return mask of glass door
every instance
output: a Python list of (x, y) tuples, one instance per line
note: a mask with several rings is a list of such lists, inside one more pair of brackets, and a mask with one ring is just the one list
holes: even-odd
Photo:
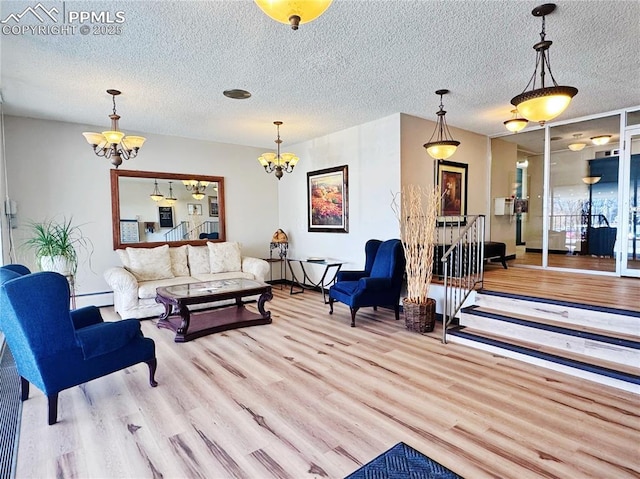
[(623, 189), (623, 210), (620, 215), (623, 221), (621, 240), (621, 275), (626, 276), (640, 277), (640, 126), (632, 129), (628, 129), (625, 134), (625, 146), (622, 166), (624, 173), (623, 177), (628, 179)]

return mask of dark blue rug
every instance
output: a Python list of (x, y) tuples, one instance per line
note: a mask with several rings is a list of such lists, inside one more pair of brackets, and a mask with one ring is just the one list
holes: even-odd
[(359, 469), (348, 476), (344, 479), (461, 479), (463, 478), (409, 446), (401, 442), (363, 466)]

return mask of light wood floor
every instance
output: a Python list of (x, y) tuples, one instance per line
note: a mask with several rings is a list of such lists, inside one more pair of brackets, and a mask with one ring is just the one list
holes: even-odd
[(490, 290), (560, 300), (631, 310), (640, 312), (640, 278), (624, 278), (591, 274), (581, 274), (527, 267), (509, 262), (509, 267), (506, 271), (499, 263), (493, 263), (485, 267), (484, 288)]
[(333, 317), (316, 292), (292, 296), (276, 289), (273, 301), (268, 305), (274, 316), (273, 324), (215, 334), (184, 344), (174, 344), (171, 332), (157, 329), (152, 321), (143, 321), (143, 332), (156, 341), (159, 387), (148, 387), (146, 366), (139, 365), (60, 393), (58, 425), (46, 426), (46, 399), (32, 387), (31, 398), (24, 403), (17, 469), (18, 478), (82, 477), (119, 478), (342, 478), (398, 442), (406, 443), (467, 478), (637, 478), (640, 474), (640, 397), (624, 392), (456, 344), (444, 345), (434, 338), (407, 331), (388, 310), (358, 312), (358, 327), (350, 329), (348, 308), (338, 303)]

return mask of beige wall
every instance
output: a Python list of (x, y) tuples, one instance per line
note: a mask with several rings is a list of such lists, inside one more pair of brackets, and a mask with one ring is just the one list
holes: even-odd
[[(468, 215), (489, 214), (489, 140), (486, 136), (449, 126), (450, 130), (454, 139), (461, 142), (455, 154), (446, 161), (468, 164), (467, 180), (468, 184), (467, 201), (467, 211)], [(435, 122), (405, 114), (401, 114), (401, 184), (418, 184), (430, 186), (435, 184), (434, 176), (435, 160), (430, 157), (423, 146), (428, 140), (435, 128)], [(490, 224), (487, 220), (487, 237)]]
[[(517, 144), (495, 138), (491, 140), (491, 199), (492, 203), (497, 197), (510, 198), (515, 192), (514, 184), (516, 176), (517, 150)], [(500, 215), (496, 215), (493, 203), (489, 215), (491, 227), (491, 241), (502, 242), (506, 244), (506, 255), (515, 255), (516, 251), (516, 227), (516, 217), (510, 214)]]

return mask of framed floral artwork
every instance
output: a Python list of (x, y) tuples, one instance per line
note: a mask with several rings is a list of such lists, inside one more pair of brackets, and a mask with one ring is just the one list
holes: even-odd
[(308, 232), (323, 232), (348, 233), (348, 165), (329, 168), (307, 173), (308, 213)]

